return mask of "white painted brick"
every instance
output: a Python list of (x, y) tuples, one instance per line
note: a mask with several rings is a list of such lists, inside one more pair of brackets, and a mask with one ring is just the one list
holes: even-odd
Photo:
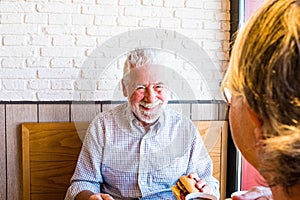
[(19, 92), (11, 91), (0, 91), (0, 96), (2, 101), (16, 101), (20, 100), (24, 101), (28, 100), (29, 101), (36, 100), (36, 98), (35, 91), (17, 91)]
[(91, 47), (92, 46), (96, 46), (97, 42), (95, 37), (81, 36), (76, 36), (75, 41), (75, 45), (78, 46), (87, 46)]
[(92, 5), (94, 6), (87, 5), (83, 5), (82, 8), (82, 14), (98, 15), (109, 16), (117, 16), (119, 12), (119, 11), (118, 7), (112, 6), (96, 5), (97, 6)]
[(129, 7), (125, 7), (124, 10), (124, 15), (127, 16), (144, 17), (172, 17), (174, 12), (174, 9), (170, 8), (151, 7), (144, 7), (133, 6)]
[(227, 32), (220, 32), (216, 33), (216, 39), (222, 41), (223, 40), (227, 40), (228, 42), (230, 38), (230, 34), (229, 31)]
[(171, 7), (175, 8), (182, 7), (180, 8), (184, 7), (185, 1), (186, 0), (165, 0), (164, 2), (164, 6), (167, 7)]
[(51, 89), (56, 90), (73, 90), (73, 81), (71, 80), (52, 80), (51, 83)]
[(209, 2), (204, 2), (204, 9), (209, 10), (221, 10), (222, 8), (222, 3), (220, 2), (215, 2), (207, 1)]
[(71, 24), (71, 15), (67, 14), (56, 14), (50, 13), (48, 19), (49, 17), (49, 24), (64, 25)]
[(118, 81), (114, 80), (100, 80), (99, 82), (98, 80), (97, 86), (97, 90), (114, 90), (118, 84)]
[(0, 24), (19, 24), (23, 22), (23, 14), (19, 13), (21, 14), (13, 13), (1, 13), (0, 18)]
[(108, 26), (114, 26), (116, 25), (117, 17), (113, 16), (95, 16), (95, 25)]
[(202, 22), (200, 20), (190, 19), (182, 19), (182, 28), (187, 29), (191, 29), (202, 28)]
[(175, 10), (175, 17), (189, 19), (203, 19), (203, 10), (199, 9), (187, 8), (179, 8)]
[(52, 39), (52, 45), (55, 46), (63, 46), (65, 47), (74, 46), (75, 42), (75, 40), (73, 36), (67, 35), (55, 35), (57, 36), (53, 36)]
[(22, 45), (24, 45), (26, 43), (26, 39), (24, 35), (6, 35), (8, 36), (4, 36), (3, 39), (3, 45), (6, 46)]
[(51, 26), (47, 26), (41, 27), (41, 32), (46, 35), (85, 35), (86, 26), (76, 25), (53, 25)]
[[(141, 41), (128, 38), (121, 38), (119, 34), (126, 34), (127, 31), (146, 27), (171, 29), (177, 32), (176, 37), (190, 38), (206, 51), (215, 66), (221, 68), (227, 65), (229, 57), (229, 16), (230, 0), (224, 0), (47, 0), (28, 0), (24, 1), (6, 0), (1, 2), (0, 11), (1, 34), (0, 39), (0, 79), (9, 81), (4, 85), (0, 81), (0, 93), (6, 90), (5, 98), (15, 100), (71, 100), (75, 98), (79, 100), (112, 100), (115, 89), (121, 92), (120, 86), (112, 83), (117, 84), (122, 74), (122, 63), (115, 61), (109, 71), (101, 72), (107, 79), (105, 85), (98, 83), (97, 91), (84, 91), (77, 93), (71, 91), (74, 86), (74, 79), (81, 80), (81, 74), (77, 74), (82, 67), (86, 67), (87, 55), (98, 56), (94, 54), (97, 47), (104, 48), (100, 57), (110, 62), (115, 58), (115, 48), (121, 48), (125, 50), (134, 45), (168, 47), (174, 46), (170, 40), (166, 40), (166, 36), (151, 36), (151, 33), (145, 34), (145, 38)], [(98, 64), (96, 60), (95, 63), (91, 63), (95, 70), (83, 73), (82, 77), (94, 82), (99, 80)], [(23, 92), (21, 84), (9, 85), (14, 80), (27, 83), (27, 91)], [(216, 82), (216, 76), (211, 75), (211, 86)], [(179, 48), (188, 48), (188, 44), (183, 42)], [(85, 88), (86, 85), (82, 84), (81, 89), (94, 89), (94, 86)], [(116, 44), (106, 43), (115, 38)], [(183, 74), (193, 72), (179, 70)], [(196, 92), (203, 93), (198, 87)], [(16, 91), (7, 91), (9, 88)], [(16, 71), (6, 71), (12, 69)]]
[(117, 20), (117, 25), (120, 26), (129, 26), (134, 27), (138, 26), (138, 19), (137, 17), (125, 16), (120, 16), (122, 17), (118, 17)]
[(2, 24), (1, 27), (1, 34), (4, 35), (8, 34), (19, 35), (34, 34), (38, 32), (38, 26), (34, 24)]
[(95, 2), (91, 0), (73, 0), (73, 3), (84, 4), (94, 4)]
[(49, 58), (45, 57), (30, 57), (26, 59), (26, 65), (27, 67), (36, 68), (45, 68), (49, 67)]
[(79, 13), (80, 11), (80, 6), (75, 4), (60, 2), (54, 2), (52, 3), (38, 3), (36, 6), (36, 10), (40, 13), (65, 13), (63, 14), (70, 13)]
[(72, 79), (77, 77), (79, 72), (78, 69), (70, 68), (63, 68), (55, 69), (57, 68), (53, 68), (51, 69), (39, 69), (38, 72), (38, 78), (45, 79)]
[(1, 79), (5, 78), (10, 79), (17, 79), (21, 78), (21, 79), (25, 77), (28, 78), (36, 78), (36, 69), (9, 69), (5, 68), (7, 69), (0, 69), (0, 77)]
[(128, 6), (137, 5), (139, 2), (139, 0), (119, 0), (119, 5), (124, 6)]
[(215, 21), (216, 16), (215, 18), (215, 16), (216, 12), (214, 11), (205, 11), (207, 10), (203, 11), (203, 20), (206, 21), (207, 20), (208, 21), (212, 20), (210, 21)]
[(203, 44), (203, 48), (206, 49), (213, 50), (217, 50), (221, 49), (221, 45), (220, 42), (215, 42), (211, 41), (213, 42), (208, 41), (204, 41)]
[(120, 45), (121, 49), (123, 47), (127, 47), (131, 48), (137, 46), (139, 46), (140, 41), (135, 38), (127, 39), (120, 38)]
[(13, 56), (16, 57), (24, 57), (36, 55), (38, 50), (37, 48), (25, 46), (5, 46), (0, 49), (0, 56), (9, 57)]
[(46, 46), (50, 45), (50, 39), (49, 35), (30, 35), (29, 40), (28, 38), (28, 43), (29, 45), (38, 46)]
[(74, 65), (74, 67), (76, 68), (80, 68), (84, 65), (83, 64), (86, 60), (86, 58), (75, 58), (73, 59)]
[(49, 80), (45, 80), (35, 79), (36, 80), (32, 80), (28, 81), (28, 89), (37, 90), (45, 90), (50, 89), (50, 83), (49, 83), (50, 81)]
[(56, 91), (47, 90), (49, 91), (38, 91), (37, 93), (37, 97), (36, 97), (38, 101), (46, 101), (50, 99), (55, 99), (56, 101), (73, 100), (73, 92), (69, 91), (65, 91), (63, 90), (59, 91), (55, 90)]
[(77, 15), (72, 15), (72, 24), (79, 25), (92, 25), (94, 22), (94, 16), (92, 15), (87, 15), (79, 14), (75, 14)]
[(16, 80), (6, 79), (2, 79), (2, 86), (4, 90), (19, 91), (23, 91), (25, 88), (26, 84), (25, 80), (20, 80), (22, 79)]
[(117, 27), (101, 26), (90, 26), (92, 27), (87, 27), (87, 35), (92, 36), (100, 36), (98, 35), (105, 36), (109, 36), (111, 37), (118, 34), (125, 32), (126, 30), (128, 30), (123, 27)]
[(110, 0), (96, 0), (96, 4), (98, 5), (102, 5), (117, 6), (118, 5), (118, 1)]
[(166, 29), (171, 28), (179, 28), (181, 24), (181, 21), (179, 19), (173, 18), (174, 19), (168, 18), (170, 19), (161, 19), (161, 23), (160, 23), (162, 28), (168, 28)]
[(19, 68), (23, 68), (25, 64), (25, 59), (23, 58), (17, 58), (7, 57), (9, 58), (4, 57), (3, 59), (2, 57), (1, 64), (1, 68), (13, 68), (17, 69)]
[(40, 13), (33, 13), (31, 14), (26, 14), (25, 17), (25, 23), (36, 24), (46, 24), (48, 21), (48, 15), (43, 13), (44, 14)]
[(221, 24), (220, 22), (212, 21), (206, 21), (208, 20), (204, 21), (204, 29), (215, 30), (221, 30)]
[(224, 13), (216, 13), (216, 20), (219, 21), (229, 21), (230, 19), (230, 14), (228, 13), (222, 12)]
[(54, 68), (69, 68), (73, 67), (73, 62), (72, 58), (52, 58), (50, 61), (50, 66)]
[(189, 8), (203, 8), (204, 4), (203, 6), (203, 1), (201, 0), (187, 0), (186, 3), (186, 7)]
[(0, 13), (29, 13), (34, 12), (35, 8), (35, 3), (31, 3), (23, 2), (17, 1), (19, 2), (1, 2), (0, 11)]
[(84, 56), (86, 49), (87, 48), (73, 47), (45, 47), (41, 48), (41, 55), (44, 56), (62, 57), (79, 57)]
[(75, 81), (74, 85), (76, 90), (85, 91), (95, 91), (97, 86), (96, 81), (94, 80), (78, 80), (76, 81)]
[(157, 29), (160, 25), (160, 19), (158, 18), (145, 18), (139, 21), (139, 26), (142, 27), (152, 27), (150, 28), (157, 27)]
[(163, 2), (165, 1), (159, 0), (142, 0), (142, 5), (149, 6), (155, 6), (162, 7), (163, 6)]

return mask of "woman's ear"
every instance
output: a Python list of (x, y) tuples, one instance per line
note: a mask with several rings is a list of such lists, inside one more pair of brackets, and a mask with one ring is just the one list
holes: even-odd
[(245, 105), (246, 105), (247, 110), (251, 120), (254, 123), (255, 127), (254, 131), (255, 139), (256, 143), (260, 143), (260, 142), (263, 137), (262, 132), (263, 134), (262, 130), (263, 122), (254, 111), (250, 107), (245, 97), (243, 98), (244, 104)]
[(124, 97), (127, 97), (128, 95), (125, 83), (124, 79), (121, 80), (122, 84), (122, 89)]

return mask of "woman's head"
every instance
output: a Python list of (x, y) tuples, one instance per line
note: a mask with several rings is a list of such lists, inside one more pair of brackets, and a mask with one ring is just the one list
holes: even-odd
[[(261, 122), (262, 126), (259, 157), (259, 170), (266, 177), (269, 185), (281, 185), (287, 188), (300, 181), (300, 69), (300, 0), (279, 0), (266, 2), (238, 34), (233, 48), (229, 67), (224, 79), (222, 87), (230, 90), (233, 95), (242, 97), (249, 108), (257, 117)], [(234, 137), (243, 137), (242, 133), (236, 133)]]

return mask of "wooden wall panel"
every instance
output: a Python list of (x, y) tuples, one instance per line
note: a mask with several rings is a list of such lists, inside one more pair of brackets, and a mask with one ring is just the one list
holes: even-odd
[(37, 122), (37, 105), (33, 104), (11, 104), (6, 106), (6, 113), (7, 141), (7, 145), (6, 143), (7, 149), (7, 199), (20, 200), (22, 199), (22, 162), (21, 157), (22, 153), (21, 128), (21, 123), (26, 122)]
[(2, 200), (6, 199), (6, 169), (7, 171), (6, 162), (6, 141), (5, 122), (5, 105), (0, 105), (0, 170), (0, 199)]
[(209, 103), (207, 104), (192, 104), (191, 114), (192, 116), (192, 120), (219, 120), (218, 109), (218, 104), (215, 104)]
[(89, 121), (89, 122), (93, 120), (96, 115), (100, 112), (101, 112), (101, 104), (96, 104), (92, 103), (86, 104), (76, 104), (76, 103), (71, 105), (71, 121)]
[(38, 105), (39, 119), (38, 117), (39, 122), (69, 122), (70, 120), (70, 115), (69, 104), (40, 104)]

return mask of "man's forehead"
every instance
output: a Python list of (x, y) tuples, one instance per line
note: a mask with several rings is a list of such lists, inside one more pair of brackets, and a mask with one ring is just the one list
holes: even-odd
[(166, 70), (167, 72), (167, 67), (159, 65), (147, 65), (149, 66), (138, 67), (136, 68), (131, 70), (124, 78), (125, 80), (136, 83), (136, 84), (155, 83), (162, 83), (167, 81), (167, 75)]

